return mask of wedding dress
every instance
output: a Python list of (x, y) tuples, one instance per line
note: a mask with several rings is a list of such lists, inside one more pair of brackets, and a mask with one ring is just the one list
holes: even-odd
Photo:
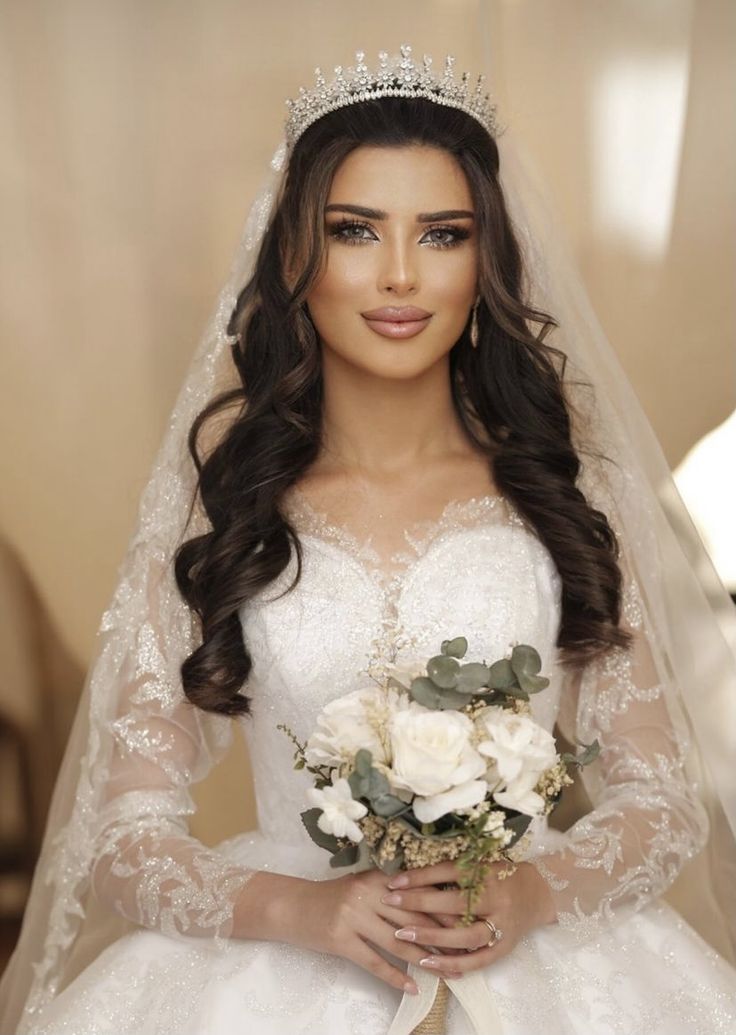
[[(283, 135), (249, 212), (226, 285), (188, 370), (143, 496), (113, 597), (101, 620), (97, 645), (55, 790), (18, 946), (0, 982), (0, 1035), (408, 1035), (406, 1003), (421, 999), (436, 975), (422, 973), (419, 997), (405, 997), (359, 966), (280, 942), (233, 938), (233, 904), (259, 869), (322, 881), (350, 871), (329, 868), (329, 856), (309, 839), (298, 815), (309, 806), (305, 771), (293, 770), (293, 743), (276, 727), (283, 722), (303, 741), (311, 732), (320, 707), (368, 679), (366, 669), (381, 659), (401, 664), (436, 652), (443, 638), (463, 635), (470, 656), (491, 660), (527, 640), (541, 653), (550, 686), (531, 700), (536, 717), (550, 731), (555, 723), (570, 741), (600, 739), (602, 755), (581, 774), (593, 809), (562, 834), (545, 821), (534, 821), (529, 859), (546, 879), (558, 911), (558, 923), (535, 929), (494, 965), (476, 972), (491, 1010), (472, 1019), (450, 981), (448, 1035), (703, 1035), (736, 1031), (736, 795), (732, 781), (736, 729), (736, 624), (733, 609), (677, 495), (665, 457), (593, 312), (558, 230), (550, 224), (543, 191), (529, 177), (508, 128), (498, 135), (500, 179), (529, 272), (528, 300), (561, 321), (548, 339), (568, 356), (566, 387), (576, 414), (575, 438), (584, 463), (580, 486), (591, 504), (603, 510), (620, 537), (625, 586), (623, 620), (637, 634), (632, 654), (611, 651), (576, 683), (556, 663), (560, 581), (548, 551), (507, 499), (489, 496), (447, 503), (441, 515), (410, 528), (388, 530), (406, 542), (397, 552), (318, 513), (295, 485), (282, 503), (304, 545), (302, 578), (291, 593), (294, 555), (276, 580), (238, 612), (253, 663), (247, 689), (253, 717), (234, 720), (195, 708), (183, 697), (180, 665), (201, 642), (201, 628), (178, 589), (171, 565), (178, 543), (208, 530), (199, 500), (190, 512), (198, 481), (186, 440), (196, 416), (217, 393), (239, 385), (228, 327), (242, 287), (248, 283), (290, 166), (290, 142)], [(222, 756), (239, 725), (247, 741), (255, 782), (258, 827), (210, 850), (188, 833), (192, 788)], [(388, 91), (416, 80), (420, 96), (455, 106), (458, 95), (449, 66), (436, 93), (414, 78), (407, 45), (372, 79)], [(661, 897), (680, 872), (691, 878), (675, 909)], [(302, 95), (295, 121), (310, 117), (321, 88)], [(599, 452), (613, 461), (603, 475), (592, 459)]]
[[(560, 914), (560, 923), (534, 929), (505, 957), (483, 971), (506, 1035), (605, 1035), (712, 1035), (736, 1031), (736, 971), (657, 895), (702, 847), (708, 830), (705, 813), (677, 767), (683, 735), (668, 724), (659, 687), (652, 681), (643, 634), (631, 659), (620, 653), (588, 669), (573, 709), (564, 673), (554, 660), (561, 582), (550, 556), (530, 527), (505, 498), (490, 495), (449, 502), (438, 518), (405, 528), (406, 549), (386, 559), (376, 545), (331, 522), (295, 487), (284, 505), (304, 544), (303, 576), (291, 593), (295, 559), (240, 617), (255, 662), (249, 681), (253, 718), (239, 720), (252, 759), (259, 828), (219, 845), (224, 862), (184, 833), (184, 818), (192, 807), (180, 774), (196, 769), (194, 727), (182, 734), (181, 704), (170, 712), (171, 727), (145, 725), (145, 703), (118, 733), (130, 750), (110, 776), (117, 795), (98, 844), (93, 881), (96, 893), (141, 927), (110, 944), (26, 1029), (34, 1035), (232, 1035), (387, 1035), (402, 995), (351, 961), (274, 942), (232, 939), (217, 953), (199, 935), (225, 922), (233, 901), (250, 874), (263, 869), (322, 881), (350, 871), (330, 869), (328, 853), (314, 846), (300, 820), (311, 777), (293, 769), (293, 743), (277, 726), (285, 722), (303, 742), (325, 703), (366, 683), (366, 666), (382, 659), (400, 664), (435, 653), (442, 638), (464, 635), (470, 656), (494, 660), (515, 641), (535, 644), (553, 681), (531, 700), (535, 718), (550, 731), (557, 719), (566, 737), (600, 738), (602, 771), (582, 770), (595, 809), (564, 834), (536, 819), (529, 857), (545, 867)], [(447, 1035), (477, 1035), (460, 1003), (450, 996)], [(637, 585), (627, 579), (624, 612), (630, 628), (642, 631)], [(161, 744), (168, 743), (169, 782), (161, 785)], [(159, 760), (147, 782), (146, 755)]]

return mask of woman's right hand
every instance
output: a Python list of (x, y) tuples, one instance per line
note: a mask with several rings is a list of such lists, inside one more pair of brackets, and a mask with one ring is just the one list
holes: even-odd
[(416, 964), (429, 953), (425, 947), (399, 940), (395, 936), (395, 930), (410, 925), (441, 927), (440, 923), (427, 914), (385, 905), (380, 899), (387, 891), (388, 876), (382, 870), (375, 868), (326, 880), (291, 880), (274, 902), (271, 928), (273, 937), (297, 946), (344, 957), (354, 962), (398, 990), (416, 993), (416, 986), (399, 967), (393, 966), (373, 946), (377, 946), (398, 958)]

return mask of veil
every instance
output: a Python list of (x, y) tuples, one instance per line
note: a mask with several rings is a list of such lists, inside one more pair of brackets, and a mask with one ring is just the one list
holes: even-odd
[[(0, 984), (0, 1032), (23, 1031), (31, 1018), (108, 945), (136, 925), (100, 906), (93, 892), (93, 866), (103, 817), (114, 816), (115, 801), (106, 798), (115, 746), (133, 734), (131, 716), (147, 715), (150, 739), (176, 737), (188, 746), (187, 763), (169, 774), (166, 792), (169, 811), (179, 818), (171, 836), (186, 839), (186, 819), (194, 809), (187, 789), (223, 757), (232, 735), (233, 720), (196, 709), (182, 709), (180, 665), (200, 642), (193, 616), (178, 591), (170, 562), (183, 537), (206, 527), (206, 518), (195, 499), (197, 480), (186, 439), (195, 416), (217, 392), (238, 383), (229, 350), (228, 322), (240, 291), (249, 278), (288, 168), (289, 147), (283, 134), (244, 225), (230, 272), (187, 372), (141, 498), (135, 526), (110, 604), (101, 619), (95, 655), (90, 665), (55, 790), (18, 945)], [(566, 352), (568, 392), (585, 449), (584, 468), (591, 483), (605, 482), (607, 496), (638, 577), (659, 662), (692, 730), (688, 772), (707, 810), (711, 830), (704, 850), (689, 866), (673, 903), (720, 953), (736, 960), (736, 651), (736, 613), (693, 526), (653, 432), (588, 301), (583, 284), (521, 150), (508, 127), (497, 136), (503, 192), (526, 257), (531, 303), (554, 315), (560, 326), (548, 339)], [(200, 941), (216, 950), (228, 933), (227, 919), (215, 917), (202, 926)], [(237, 879), (212, 849), (200, 852), (225, 885)], [(614, 462), (603, 466), (594, 458), (599, 451)], [(182, 932), (174, 917), (168, 929)]]

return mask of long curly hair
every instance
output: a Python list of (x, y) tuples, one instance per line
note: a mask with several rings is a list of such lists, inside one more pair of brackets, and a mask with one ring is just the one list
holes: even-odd
[[(471, 348), (469, 321), (449, 353), (452, 401), (472, 442), (487, 456), (495, 484), (531, 524), (551, 555), (561, 578), (561, 619), (557, 642), (564, 665), (573, 667), (614, 646), (626, 646), (631, 638), (619, 626), (622, 581), (616, 538), (604, 513), (591, 507), (575, 483), (582, 463), (572, 441), (572, 414), (564, 392), (565, 355), (543, 341), (557, 321), (524, 302), (526, 274), (499, 180), (499, 153), (495, 140), (467, 113), (426, 100), (390, 97), (354, 104), (319, 118), (297, 141), (248, 283), (242, 288), (227, 326), (240, 385), (216, 396), (197, 416), (189, 432), (189, 449), (199, 475), (197, 489), (212, 529), (180, 544), (173, 559), (178, 589), (201, 621), (202, 642), (181, 665), (182, 686), (189, 700), (203, 709), (234, 715), (250, 713), (250, 700), (242, 691), (252, 666), (238, 611), (283, 571), (295, 551), (298, 564), (292, 590), (302, 574), (302, 545), (279, 500), (320, 455), (322, 436), (322, 380), (320, 342), (304, 301), (322, 270), (326, 251), (324, 212), (335, 171), (350, 152), (361, 145), (392, 147), (426, 145), (448, 150), (463, 169), (473, 197), (478, 238), (478, 348)], [(223, 434), (204, 459), (199, 436), (207, 421), (235, 409)]]

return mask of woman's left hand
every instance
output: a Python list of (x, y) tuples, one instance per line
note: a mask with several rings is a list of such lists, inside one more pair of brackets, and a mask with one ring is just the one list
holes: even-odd
[[(435, 885), (459, 881), (460, 872), (455, 862), (444, 862), (434, 865), (403, 871), (388, 880), (384, 903), (399, 905), (408, 910), (430, 914), (443, 926), (407, 927), (395, 932), (397, 937), (436, 949), (427, 959), (434, 962), (421, 964), (442, 976), (458, 977), (467, 972), (487, 966), (508, 954), (523, 936), (534, 927), (554, 922), (556, 915), (550, 892), (545, 880), (531, 863), (519, 863), (511, 876), (498, 880), (497, 872), (506, 868), (506, 863), (492, 863), (486, 878), (484, 887), (474, 906), (474, 916), (490, 920), (503, 934), (502, 938), (490, 944), (492, 934), (488, 926), (479, 919), (466, 927), (458, 923), (466, 908), (466, 892), (460, 889), (442, 890)], [(386, 897), (400, 895), (400, 900)]]

